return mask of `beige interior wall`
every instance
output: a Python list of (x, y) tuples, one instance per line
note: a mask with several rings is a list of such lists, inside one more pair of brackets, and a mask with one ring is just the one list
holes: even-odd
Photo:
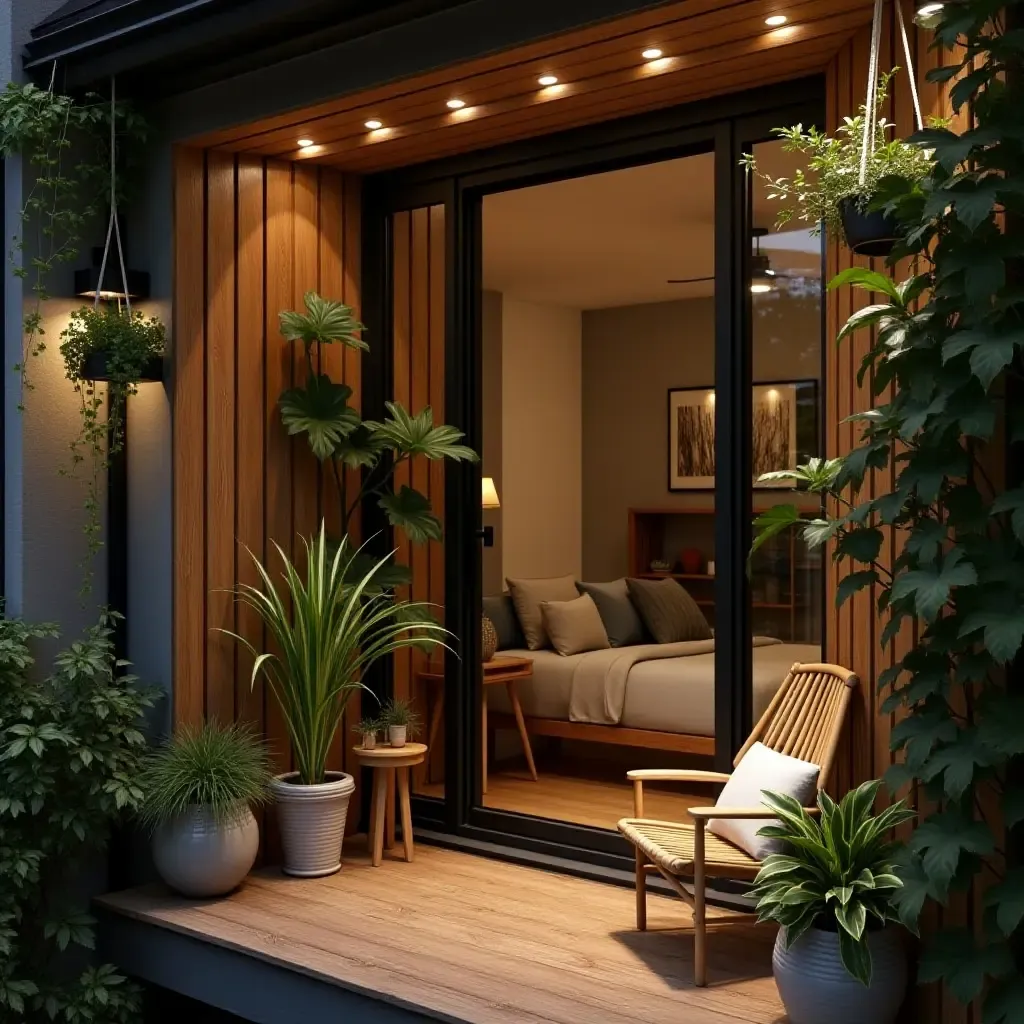
[[(487, 290), (482, 295), (482, 411), (483, 427), (481, 471), (483, 476), (493, 478), (501, 502), (506, 499), (502, 469), (502, 296), (499, 292)], [(504, 534), (502, 527), (503, 509), (483, 511), (483, 524), (494, 528), (494, 546), (482, 548), (482, 562), (483, 594), (488, 595), (498, 594), (503, 588), (502, 565)]]
[(539, 577), (567, 574), (580, 575), (582, 568), (582, 389), (581, 360), (582, 318), (579, 310), (520, 301), (505, 295), (502, 304), (502, 399), (501, 519), (503, 576), (508, 577)]
[[(713, 491), (675, 492), (668, 491), (668, 446), (667, 393), (670, 388), (712, 386), (714, 381), (714, 298), (701, 298), (583, 312), (583, 572), (586, 580), (609, 580), (627, 573), (629, 507), (713, 507)], [(776, 293), (771, 302), (759, 300), (755, 306), (753, 375), (755, 381), (782, 381), (821, 377), (821, 309), (815, 301), (792, 301)]]

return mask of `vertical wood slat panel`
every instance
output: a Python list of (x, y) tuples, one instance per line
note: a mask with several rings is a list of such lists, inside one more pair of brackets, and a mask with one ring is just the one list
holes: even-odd
[(173, 562), (174, 566), (173, 625), (174, 724), (195, 724), (203, 720), (205, 704), (205, 481), (204, 477), (205, 417), (204, 317), (205, 197), (204, 154), (198, 150), (178, 146), (174, 153), (174, 215), (175, 223), (174, 286), (173, 477)]
[(235, 350), (236, 334), (235, 313), (236, 257), (235, 224), (236, 185), (234, 157), (211, 150), (207, 155), (206, 337), (219, 339), (217, 344), (206, 344), (206, 410), (207, 432), (206, 455), (206, 594), (207, 612), (206, 635), (206, 717), (224, 724), (235, 720), (235, 674), (236, 642), (219, 630), (234, 628), (234, 600), (228, 591), (235, 585)]

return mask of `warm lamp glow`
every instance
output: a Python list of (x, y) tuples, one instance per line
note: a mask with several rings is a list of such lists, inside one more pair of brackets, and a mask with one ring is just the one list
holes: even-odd
[(458, 110), (466, 106), (466, 104), (464, 100), (457, 98), (449, 99), (446, 104), (449, 109)]
[(787, 16), (783, 15), (773, 15), (765, 18), (765, 23), (767, 26), (775, 28), (784, 25), (787, 21)]
[(500, 508), (500, 504), (493, 478), (482, 477), (482, 508), (486, 510)]
[(365, 122), (365, 127), (371, 131), (380, 130), (383, 126), (383, 122), (378, 119), (370, 119)]
[(652, 47), (644, 50), (641, 55), (645, 60), (652, 60), (660, 58), (663, 54), (662, 50), (656, 47)]
[(558, 84), (558, 78), (554, 75), (544, 75), (538, 78), (538, 84), (545, 87), (552, 86)]
[(314, 146), (314, 140), (307, 138), (301, 138), (297, 140), (298, 147), (303, 148), (308, 148)]

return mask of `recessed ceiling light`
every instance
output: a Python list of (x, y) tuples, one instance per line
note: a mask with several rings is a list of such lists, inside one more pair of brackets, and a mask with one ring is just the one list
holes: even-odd
[(453, 110), (462, 109), (466, 104), (464, 100), (457, 98), (453, 98), (447, 101), (447, 107)]
[(765, 18), (765, 24), (770, 27), (778, 27), (783, 25), (788, 21), (787, 16), (783, 15), (773, 15)]
[(370, 130), (377, 130), (383, 127), (383, 122), (377, 119), (370, 119), (365, 122), (365, 127)]
[(298, 147), (302, 148), (306, 148), (310, 147), (314, 145), (314, 140), (307, 138), (301, 138), (297, 140)]
[(538, 84), (545, 87), (556, 85), (559, 81), (556, 75), (544, 75), (538, 78)]
[(641, 56), (645, 59), (650, 60), (659, 59), (663, 54), (663, 50), (653, 47), (643, 50)]

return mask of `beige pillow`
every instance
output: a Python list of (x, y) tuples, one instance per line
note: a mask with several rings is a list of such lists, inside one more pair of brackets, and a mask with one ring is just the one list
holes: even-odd
[(507, 579), (506, 581), (529, 650), (537, 650), (550, 646), (543, 620), (541, 605), (547, 601), (569, 601), (578, 598), (574, 577), (569, 575), (559, 577), (532, 579)]
[(571, 601), (548, 601), (541, 604), (545, 628), (552, 645), (559, 654), (565, 656), (591, 651), (610, 648), (608, 636), (596, 604), (588, 593)]
[(672, 579), (646, 580), (629, 578), (627, 582), (629, 595), (649, 632), (658, 644), (712, 639), (713, 634), (703, 613), (692, 597), (679, 583)]

